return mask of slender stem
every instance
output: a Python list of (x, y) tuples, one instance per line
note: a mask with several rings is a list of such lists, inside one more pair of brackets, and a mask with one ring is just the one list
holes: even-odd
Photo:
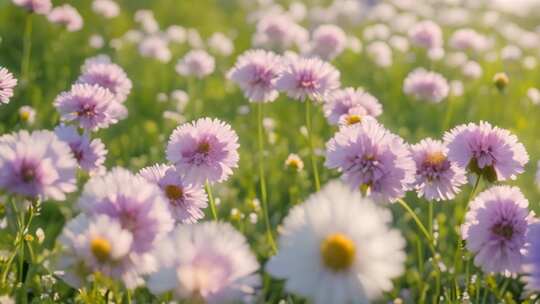
[(269, 218), (268, 207), (268, 202), (267, 195), (265, 174), (264, 169), (264, 140), (263, 117), (263, 103), (259, 102), (257, 107), (258, 129), (258, 142), (259, 158), (258, 162), (259, 166), (260, 183), (261, 197), (263, 208), (263, 213), (267, 236), (269, 242), (274, 253), (277, 251), (277, 248), (273, 237), (272, 230)]
[(209, 182), (207, 181), (205, 185), (206, 191), (207, 192), (210, 204), (211, 212), (214, 220), (216, 220), (218, 219), (215, 202), (212, 192), (211, 187)]
[(127, 303), (130, 304), (132, 303), (132, 297), (131, 292), (130, 290), (126, 290), (126, 293)]
[(429, 232), (425, 227), (416, 214), (410, 207), (403, 199), (398, 199), (397, 201), (411, 216), (416, 223), (418, 227), (424, 235), (430, 246), (431, 248), (433, 245), (433, 240)]
[(308, 135), (308, 139), (309, 149), (311, 160), (312, 168), (314, 176), (316, 192), (320, 190), (320, 182), (317, 164), (316, 156), (314, 151), (312, 123), (311, 110), (311, 101), (307, 100), (305, 102), (306, 106), (305, 113), (306, 124)]
[(32, 40), (31, 38), (32, 34), (32, 24), (33, 14), (29, 13), (26, 19), (25, 30), (23, 40), (23, 55), (21, 63), (21, 78), (22, 82), (26, 83), (29, 79), (29, 74), (28, 76), (29, 71), (31, 54)]
[(428, 202), (428, 225), (429, 233), (431, 237), (431, 239), (434, 239), (433, 232), (433, 204), (432, 202)]

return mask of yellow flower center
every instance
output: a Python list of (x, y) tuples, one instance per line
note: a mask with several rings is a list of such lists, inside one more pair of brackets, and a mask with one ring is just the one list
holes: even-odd
[(108, 240), (105, 239), (100, 237), (95, 237), (97, 238), (92, 239), (90, 248), (92, 252), (98, 261), (103, 262), (107, 260), (110, 256), (111, 250), (111, 245)]
[(28, 121), (30, 117), (30, 113), (27, 111), (22, 111), (20, 114), (20, 119), (23, 121)]
[(345, 119), (347, 125), (353, 125), (361, 122), (362, 121), (362, 117), (358, 115), (352, 114), (351, 115), (347, 115)]
[(200, 153), (204, 154), (208, 154), (210, 150), (210, 144), (208, 142), (204, 141), (200, 143), (199, 144), (197, 148), (197, 152)]
[(426, 157), (425, 162), (426, 164), (436, 166), (442, 164), (445, 160), (446, 162), (446, 157), (442, 152), (438, 151), (439, 152), (429, 153)]
[(355, 245), (351, 239), (340, 233), (336, 233), (328, 236), (321, 244), (320, 248), (321, 252), (322, 260), (325, 266), (332, 270), (336, 272), (343, 271), (349, 268), (354, 262), (356, 251)]
[(168, 185), (165, 187), (165, 191), (167, 198), (169, 198), (171, 200), (178, 200), (182, 198), (183, 196), (183, 189), (175, 185)]

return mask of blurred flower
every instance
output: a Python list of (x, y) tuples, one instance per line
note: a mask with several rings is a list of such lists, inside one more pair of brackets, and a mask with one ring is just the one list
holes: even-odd
[(78, 130), (72, 126), (61, 125), (55, 128), (55, 133), (60, 140), (68, 144), (74, 157), (82, 169), (92, 174), (100, 174), (105, 172), (104, 163), (108, 152), (100, 138), (91, 139), (87, 133), (79, 134)]
[(159, 240), (172, 230), (174, 222), (167, 207), (168, 203), (158, 186), (151, 183), (141, 177), (134, 175), (125, 169), (116, 167), (104, 175), (92, 177), (86, 184), (77, 205), (86, 215), (106, 215), (120, 222), (122, 228), (130, 232), (133, 236), (132, 250), (142, 259), (148, 263), (140, 266), (152, 268), (150, 252)]
[(35, 119), (36, 113), (35, 109), (30, 106), (22, 106), (19, 110), (18, 112), (20, 121), (28, 125), (32, 125), (34, 123)]
[(506, 45), (501, 51), (501, 59), (505, 61), (516, 61), (522, 58), (523, 53), (521, 49), (518, 47), (514, 45)]
[(193, 76), (197, 78), (201, 79), (213, 73), (215, 68), (215, 61), (213, 57), (203, 50), (191, 50), (180, 60), (178, 62), (176, 66), (176, 70), (179, 75), (186, 76)]
[(537, 169), (535, 177), (535, 182), (537, 187), (540, 189), (540, 161), (538, 161), (537, 165)]
[(536, 68), (538, 64), (538, 62), (536, 58), (532, 56), (526, 56), (523, 60), (523, 62), (522, 63), (525, 68), (529, 70), (532, 70)]
[(203, 184), (207, 181), (212, 183), (225, 181), (233, 173), (232, 169), (238, 167), (239, 156), (238, 151), (239, 146), (237, 133), (232, 129), (230, 125), (217, 119), (206, 118), (202, 118), (194, 122), (184, 124), (175, 129), (170, 137), (167, 149), (167, 158), (183, 175), (187, 183)]
[(243, 91), (246, 98), (253, 102), (271, 102), (275, 100), (279, 94), (276, 88), (276, 80), (283, 68), (280, 56), (268, 51), (260, 50), (248, 50), (239, 57), (235, 65), (227, 74), (227, 78), (238, 84)]
[(326, 158), (325, 167), (332, 169), (338, 169), (342, 174), (342, 179), (348, 183), (352, 188), (366, 190), (366, 194), (382, 201), (388, 200), (393, 201), (403, 196), (413, 182), (416, 169), (407, 145), (400, 137), (391, 133), (373, 119), (366, 119), (360, 124), (342, 127), (326, 145)]
[(230, 56), (234, 51), (234, 45), (232, 40), (224, 34), (219, 32), (216, 32), (212, 34), (212, 35), (208, 40), (208, 47), (213, 51), (218, 54), (222, 56)]
[(289, 49), (294, 45), (301, 46), (307, 42), (308, 38), (308, 33), (304, 28), (297, 24), (288, 16), (284, 14), (269, 14), (257, 22), (256, 32), (253, 37), (253, 45), (256, 47), (261, 47), (278, 51), (283, 51)]
[(347, 42), (347, 38), (345, 32), (339, 27), (335, 25), (329, 24), (324, 24), (319, 26), (314, 30), (311, 43), (309, 53), (313, 55), (317, 56), (324, 60), (331, 60), (341, 54), (344, 50)]
[(525, 251), (526, 235), (529, 223), (531, 223), (534, 215), (528, 209), (528, 201), (517, 187), (503, 186), (494, 186), (481, 193), (470, 203), (465, 222), (462, 227), (463, 238), (467, 241), (466, 245), (468, 249), (476, 255), (474, 261), (476, 266), (481, 267), (485, 273), (510, 273), (514, 274), (520, 272), (523, 260), (523, 255)]
[(189, 97), (187, 93), (185, 91), (181, 90), (175, 90), (171, 92), (170, 97), (175, 103), (176, 101), (176, 109), (181, 112), (184, 111), (185, 107), (186, 107), (188, 102), (189, 102)]
[(180, 44), (185, 42), (187, 38), (187, 32), (185, 28), (181, 26), (177, 25), (170, 25), (166, 30), (166, 35), (169, 41), (171, 42)]
[(79, 31), (83, 26), (83, 20), (78, 11), (72, 6), (68, 4), (64, 4), (64, 5), (53, 8), (48, 15), (48, 19), (50, 22), (65, 25), (70, 32)]
[(384, 42), (380, 41), (376, 41), (369, 44), (366, 49), (367, 53), (371, 60), (373, 60), (375, 64), (379, 66), (384, 68), (392, 66), (393, 60), (392, 58), (393, 54), (391, 48)]
[(93, 48), (97, 49), (101, 49), (105, 44), (105, 41), (103, 37), (99, 35), (95, 34), (94, 34), (90, 36), (89, 41), (89, 45)]
[(467, 183), (466, 173), (464, 169), (449, 161), (447, 155), (448, 150), (444, 144), (440, 141), (434, 140), (430, 138), (426, 138), (411, 147), (412, 156), (416, 164), (416, 178), (414, 186), (418, 193), (418, 197), (424, 197), (430, 201), (450, 200), (455, 198), (456, 194), (460, 192), (460, 187)]
[(117, 101), (123, 103), (132, 90), (132, 83), (124, 71), (118, 64), (111, 63), (94, 62), (90, 64), (85, 64), (82, 73), (78, 79), (77, 83), (93, 85), (98, 85), (109, 90), (110, 92), (114, 94)]
[(404, 250), (406, 243), (399, 231), (388, 227), (391, 222), (391, 212), (378, 207), (371, 201), (363, 198), (359, 192), (351, 190), (339, 182), (334, 181), (325, 186), (322, 191), (313, 195), (303, 204), (293, 208), (285, 219), (279, 242), (279, 253), (271, 258), (266, 267), (267, 272), (277, 278), (286, 280), (285, 287), (287, 291), (307, 298), (315, 304), (326, 304), (367, 303), (381, 296), (383, 292), (392, 290), (392, 279), (403, 273), (406, 256)]
[(472, 29), (467, 28), (465, 29), (460, 29), (454, 32), (450, 39), (449, 43), (451, 47), (457, 50), (465, 51), (480, 52), (486, 50), (488, 47), (488, 42), (487, 38), (479, 33)]
[(464, 64), (462, 68), (462, 72), (464, 76), (470, 79), (477, 79), (481, 77), (483, 72), (482, 68), (477, 62), (473, 61), (469, 61)]
[(450, 82), (450, 95), (457, 97), (459, 97), (463, 95), (464, 90), (463, 83), (459, 80), (453, 80), (451, 81)]
[(409, 42), (406, 37), (395, 35), (389, 39), (389, 45), (394, 49), (400, 52), (404, 53), (408, 52), (409, 48), (410, 47)]
[(348, 114), (353, 110), (358, 110), (358, 114), (362, 116), (368, 116), (377, 117), (382, 114), (382, 106), (377, 99), (367, 92), (360, 88), (356, 89), (348, 87), (344, 89), (336, 90), (329, 94), (324, 103), (324, 114), (330, 124), (334, 125), (338, 124), (342, 116)]
[(200, 49), (204, 48), (204, 42), (200, 34), (197, 29), (192, 28), (188, 28), (190, 29), (187, 29), (187, 42), (190, 47), (194, 49)]
[(527, 245), (525, 255), (523, 259), (522, 271), (521, 272), (525, 274), (523, 280), (526, 284), (525, 289), (530, 292), (538, 292), (540, 289), (540, 222), (535, 221), (528, 226), (528, 230), (526, 238)]
[(501, 73), (496, 73), (493, 78), (493, 82), (499, 91), (503, 91), (508, 85), (510, 81), (510, 80), (507, 74), (503, 72)]
[(52, 5), (51, 0), (12, 0), (12, 2), (16, 5), (24, 8), (28, 10), (33, 13), (44, 15), (48, 14), (52, 7)]
[(76, 182), (75, 175), (77, 163), (72, 156), (68, 145), (60, 141), (54, 133), (49, 131), (35, 131), (31, 133), (24, 131), (19, 132), (1, 136), (0, 141), (0, 188), (8, 192), (32, 198), (50, 199), (60, 201), (65, 200), (66, 194), (76, 191)]
[(390, 37), (391, 33), (391, 32), (389, 28), (386, 24), (377, 23), (379, 24), (375, 24), (365, 27), (363, 32), (363, 36), (364, 40), (369, 41), (385, 41)]
[(125, 106), (118, 102), (113, 94), (109, 90), (97, 85), (81, 84), (74, 84), (70, 91), (61, 93), (54, 101), (54, 105), (60, 113), (62, 121), (74, 121), (78, 123), (80, 127), (90, 130), (95, 130), (108, 127), (109, 125), (114, 124), (126, 117), (127, 113)]
[(17, 84), (17, 80), (6, 68), (0, 67), (0, 103), (6, 104), (9, 103), (10, 98), (13, 97), (13, 90), (14, 88)]
[(290, 169), (297, 172), (301, 172), (302, 171), (304, 167), (304, 163), (301, 158), (297, 154), (291, 153), (291, 155), (290, 153), (285, 161), (285, 166)]
[(141, 26), (144, 32), (148, 33), (149, 34), (153, 34), (159, 31), (159, 25), (156, 20), (152, 11), (150, 10), (138, 10), (135, 14), (134, 18)]
[(414, 98), (434, 103), (439, 103), (449, 95), (449, 86), (447, 80), (440, 74), (433, 72), (427, 71), (421, 68), (418, 68), (408, 74), (404, 81), (403, 88), (405, 94), (414, 96)]
[(104, 54), (100, 54), (86, 59), (81, 67), (81, 72), (83, 73), (91, 67), (91, 66), (99, 64), (108, 64), (112, 63), (112, 62), (109, 56)]
[(416, 23), (408, 32), (408, 36), (412, 43), (420, 47), (428, 49), (438, 48), (442, 47), (443, 43), (442, 32), (441, 28), (437, 24), (429, 20)]
[(516, 179), (516, 176), (524, 172), (524, 165), (528, 162), (529, 158), (524, 146), (518, 140), (518, 138), (507, 130), (496, 127), (487, 122), (481, 122), (477, 124), (472, 123), (460, 125), (445, 133), (444, 140), (448, 148), (448, 158), (462, 168), (466, 168), (474, 173), (484, 175), (489, 181), (503, 181), (509, 179)]
[(151, 35), (143, 38), (140, 42), (138, 48), (141, 56), (150, 58), (155, 59), (161, 62), (166, 63), (171, 60), (172, 54), (168, 46), (167, 42), (164, 38), (157, 35)]
[(257, 273), (259, 266), (257, 260), (250, 250), (247, 240), (228, 223), (207, 222), (198, 224), (178, 226), (167, 239), (160, 243), (155, 253), (159, 262), (159, 270), (150, 276), (147, 285), (151, 292), (158, 295), (171, 291), (174, 298), (178, 300), (199, 301), (206, 303), (249, 303), (254, 300), (255, 293), (261, 285), (260, 277)]
[(529, 88), (527, 91), (527, 96), (531, 102), (532, 103), (535, 105), (536, 105), (540, 104), (540, 90), (539, 90), (535, 88)]
[(340, 86), (340, 72), (330, 64), (317, 58), (299, 58), (290, 61), (285, 69), (276, 82), (276, 86), (279, 91), (286, 92), (290, 98), (302, 101), (309, 99), (313, 101), (322, 101), (326, 95)]
[(158, 185), (169, 202), (168, 206), (174, 219), (178, 222), (184, 224), (188, 224), (195, 223), (204, 217), (203, 209), (208, 206), (206, 193), (201, 185), (197, 185), (187, 184), (182, 176), (174, 167), (161, 164), (157, 164), (143, 169), (138, 174), (150, 182)]
[(118, 16), (120, 12), (120, 8), (119, 6), (115, 1), (111, 0), (93, 0), (92, 5), (92, 10), (96, 13), (106, 18), (113, 18)]
[(105, 215), (101, 215), (89, 218), (85, 214), (81, 214), (67, 223), (58, 239), (63, 250), (58, 260), (57, 269), (65, 272), (60, 277), (68, 284), (76, 289), (84, 286), (87, 276), (96, 272), (113, 279), (121, 281), (127, 288), (132, 289), (144, 283), (142, 275), (149, 272), (143, 270), (144, 266), (137, 263), (142, 261), (136, 259), (130, 252), (134, 241), (131, 233), (116, 220)]

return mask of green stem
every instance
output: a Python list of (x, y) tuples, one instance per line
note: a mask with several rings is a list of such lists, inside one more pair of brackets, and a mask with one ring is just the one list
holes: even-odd
[(208, 195), (212, 216), (214, 220), (218, 220), (217, 211), (214, 198), (212, 192), (211, 187), (209, 182), (207, 181), (205, 185), (206, 191)]
[(315, 182), (315, 186), (317, 193), (320, 189), (320, 182), (317, 164), (316, 156), (314, 151), (313, 136), (312, 124), (311, 109), (311, 101), (307, 100), (305, 102), (306, 106), (305, 113), (306, 125), (308, 134), (308, 138), (309, 150), (314, 178)]
[(416, 214), (410, 207), (403, 199), (398, 199), (397, 202), (406, 210), (416, 223), (418, 227), (424, 235), (429, 244), (429, 245), (432, 249), (433, 246), (433, 240), (429, 232), (424, 225), (420, 220)]
[(29, 71), (31, 54), (32, 40), (31, 38), (32, 34), (32, 19), (33, 14), (31, 13), (27, 15), (23, 40), (23, 55), (21, 63), (21, 81), (26, 84), (29, 79)]
[(431, 237), (432, 240), (434, 240), (433, 231), (433, 204), (432, 202), (428, 202), (428, 225), (429, 233)]
[(258, 129), (258, 142), (259, 158), (258, 162), (259, 166), (260, 183), (261, 197), (263, 208), (263, 213), (267, 236), (269, 242), (272, 249), (274, 253), (277, 251), (277, 247), (273, 237), (272, 230), (269, 218), (268, 207), (268, 203), (266, 185), (265, 175), (264, 168), (264, 140), (263, 117), (263, 103), (259, 102), (257, 107)]

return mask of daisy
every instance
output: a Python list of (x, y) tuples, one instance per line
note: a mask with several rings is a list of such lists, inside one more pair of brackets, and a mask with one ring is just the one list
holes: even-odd
[(0, 104), (5, 104), (9, 103), (11, 97), (13, 97), (13, 90), (14, 88), (17, 84), (17, 80), (6, 68), (0, 67)]
[(239, 156), (238, 151), (239, 146), (237, 133), (232, 129), (230, 125), (217, 119), (206, 118), (202, 118), (196, 121), (179, 126), (171, 135), (167, 148), (167, 159), (175, 166), (178, 171), (182, 173), (187, 183), (199, 184), (203, 184), (207, 181), (212, 183), (225, 181), (232, 173), (233, 169), (238, 167)]
[(113, 94), (109, 90), (97, 85), (81, 84), (74, 84), (70, 91), (61, 93), (54, 101), (54, 105), (60, 113), (63, 121), (74, 121), (78, 123), (80, 127), (94, 131), (101, 128), (105, 128), (112, 124), (116, 123), (127, 115), (127, 110), (122, 104), (118, 102)]
[(186, 76), (193, 76), (199, 79), (201, 79), (213, 73), (215, 68), (215, 61), (213, 57), (203, 50), (190, 50), (183, 58), (179, 60), (176, 66), (176, 70), (179, 75)]
[(326, 158), (325, 167), (332, 169), (338, 169), (342, 174), (342, 178), (354, 189), (362, 188), (368, 194), (380, 200), (388, 200), (393, 201), (404, 196), (405, 192), (414, 181), (416, 169), (407, 144), (399, 137), (391, 133), (373, 119), (368, 119), (359, 124), (342, 127), (326, 145)]
[(340, 87), (340, 73), (332, 65), (317, 58), (305, 58), (299, 57), (289, 61), (283, 72), (277, 80), (276, 84), (276, 88), (280, 91), (286, 92), (290, 98), (302, 101), (309, 99), (316, 101), (321, 101), (329, 93)]
[(149, 277), (147, 285), (151, 292), (158, 295), (171, 291), (175, 299), (197, 302), (211, 303), (246, 303), (250, 302), (261, 285), (261, 280), (257, 273), (259, 266), (257, 260), (250, 250), (246, 238), (227, 223), (213, 222), (206, 222), (197, 224), (179, 226), (156, 248), (156, 253), (159, 264), (159, 269)]
[(412, 156), (416, 164), (416, 175), (414, 185), (419, 197), (424, 197), (428, 200), (450, 200), (455, 198), (456, 194), (460, 192), (460, 187), (467, 183), (466, 174), (464, 169), (449, 161), (447, 155), (448, 150), (444, 144), (440, 141), (428, 138), (411, 147)]
[(406, 244), (399, 231), (389, 228), (391, 221), (391, 212), (378, 207), (371, 201), (363, 198), (359, 192), (353, 191), (341, 183), (334, 181), (325, 186), (322, 191), (313, 195), (303, 204), (293, 208), (285, 219), (279, 240), (279, 253), (271, 258), (266, 267), (266, 271), (274, 277), (285, 280), (285, 290), (306, 297), (316, 304), (326, 304), (367, 303), (381, 296), (383, 292), (392, 290), (392, 280), (403, 273), (406, 256), (404, 249)]
[(382, 112), (382, 106), (377, 99), (367, 92), (360, 88), (356, 89), (352, 88), (344, 88), (346, 89), (337, 90), (328, 95), (323, 106), (325, 116), (330, 124), (334, 125), (338, 124), (343, 115), (349, 114), (354, 109), (359, 111), (357, 113), (374, 117), (378, 117)]
[(523, 260), (525, 249), (527, 228), (534, 216), (528, 209), (528, 201), (517, 187), (503, 186), (494, 186), (480, 194), (471, 202), (462, 229), (463, 238), (467, 241), (467, 249), (476, 255), (474, 261), (476, 266), (481, 267), (484, 272), (503, 273), (515, 273), (520, 272)]
[(24, 124), (31, 125), (35, 122), (36, 112), (34, 108), (30, 106), (24, 106), (20, 107), (18, 111), (20, 121), (24, 123)]
[(246, 98), (253, 102), (271, 102), (275, 100), (279, 94), (276, 88), (276, 81), (283, 67), (281, 57), (272, 52), (261, 50), (248, 50), (239, 57), (235, 65), (227, 74), (227, 78), (236, 83), (243, 91)]
[(23, 130), (0, 138), (0, 189), (13, 193), (33, 198), (50, 199), (60, 201), (65, 200), (66, 194), (76, 191), (76, 180), (75, 176), (77, 163), (71, 154), (69, 146), (58, 139), (56, 135), (49, 131), (35, 131), (31, 133)]
[(404, 80), (403, 88), (404, 94), (410, 95), (419, 100), (422, 100), (434, 103), (439, 103), (448, 96), (450, 90), (447, 80), (441, 75), (437, 73), (424, 70), (425, 69), (419, 68), (410, 73)]
[(472, 123), (460, 125), (445, 133), (444, 140), (449, 150), (448, 155), (449, 160), (456, 163), (460, 167), (469, 169), (471, 172), (482, 175), (491, 181), (502, 181), (510, 179), (516, 179), (517, 175), (523, 173), (525, 164), (529, 161), (529, 157), (522, 143), (519, 142), (517, 137), (507, 130), (496, 127), (487, 122), (481, 122), (477, 124)]
[(103, 214), (119, 221), (122, 228), (128, 230), (133, 236), (133, 243), (132, 250), (143, 257), (148, 254), (159, 240), (172, 230), (174, 222), (168, 209), (168, 202), (158, 187), (142, 178), (122, 168), (116, 168), (104, 175), (92, 177), (86, 184), (77, 205), (85, 213), (89, 215), (98, 215)]
[(142, 169), (138, 174), (150, 182), (159, 186), (169, 202), (169, 208), (173, 217), (177, 222), (190, 224), (195, 223), (204, 217), (203, 209), (208, 206), (208, 199), (202, 185), (197, 185), (187, 184), (179, 172), (174, 167), (161, 164), (159, 164)]
[(80, 134), (75, 127), (62, 125), (55, 128), (55, 132), (60, 140), (68, 144), (74, 157), (82, 169), (91, 173), (92, 174), (99, 174), (105, 172), (104, 162), (106, 161), (107, 150), (101, 139), (91, 139), (87, 133)]

